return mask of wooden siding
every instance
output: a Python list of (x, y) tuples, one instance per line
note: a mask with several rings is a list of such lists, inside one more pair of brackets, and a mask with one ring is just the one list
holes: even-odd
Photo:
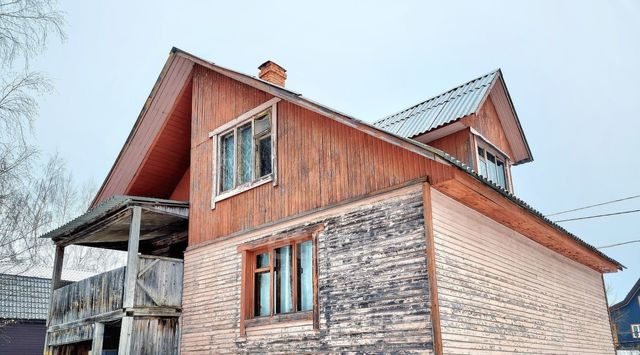
[(49, 321), (50, 326), (71, 322), (96, 316), (102, 314), (121, 309), (124, 284), (125, 267), (121, 267), (68, 285), (55, 290), (53, 293), (51, 305), (51, 317)]
[[(337, 352), (376, 352), (389, 351), (430, 353), (432, 348), (429, 294), (429, 285), (427, 273), (421, 183), (419, 186), (383, 195), (273, 226), (266, 230), (258, 231), (231, 238), (224, 238), (188, 251), (185, 256), (185, 282), (181, 349), (183, 354), (208, 353), (254, 353), (277, 352), (286, 353)], [(325, 229), (317, 236), (319, 330), (314, 331), (312, 320), (248, 327), (244, 338), (240, 334), (241, 254), (237, 249), (239, 245), (303, 229), (316, 224), (323, 224)]]
[(462, 162), (470, 166), (474, 166), (474, 159), (472, 154), (475, 154), (475, 148), (471, 148), (470, 132), (468, 128), (435, 140), (428, 143), (429, 145), (442, 150), (447, 153), (453, 156)]
[(473, 128), (491, 143), (507, 154), (508, 154), (511, 159), (515, 159), (514, 154), (495, 107), (492, 101), (491, 97), (488, 97), (477, 113), (462, 119), (462, 121), (465, 125)]
[[(97, 194), (91, 206), (94, 206), (112, 196), (126, 194), (134, 181), (134, 177), (140, 174), (140, 171), (164, 127), (171, 129), (172, 125), (165, 125), (171, 115), (179, 112), (173, 109), (190, 77), (193, 63), (187, 59), (177, 56), (172, 56), (165, 66), (159, 80), (153, 90), (150, 97), (154, 97), (153, 101), (147, 101), (130, 135), (122, 149), (115, 163)], [(145, 192), (136, 188), (132, 193)], [(177, 127), (177, 133), (185, 129)], [(155, 181), (163, 184), (162, 178)], [(178, 107), (179, 111), (184, 111), (182, 107)], [(184, 167), (178, 173), (184, 172)], [(188, 123), (189, 116), (185, 116)]]
[(143, 355), (154, 355), (158, 354), (169, 355), (173, 355), (178, 354), (179, 330), (178, 318), (136, 317), (133, 322), (132, 341), (133, 346), (130, 354)]
[(477, 354), (501, 352), (564, 354), (572, 353), (591, 354), (614, 354), (613, 343), (608, 321), (607, 309), (601, 277), (598, 272), (558, 254), (432, 189), (433, 225), (435, 240), (437, 282), (444, 354)]
[(189, 201), (190, 181), (190, 171), (188, 167), (182, 177), (171, 194), (169, 199), (173, 200), (182, 201)]
[(213, 211), (210, 206), (212, 173), (212, 140), (207, 136), (209, 132), (270, 99), (270, 95), (204, 68), (194, 67), (191, 186), (189, 245), (194, 245), (236, 232), (251, 228), (403, 183), (418, 177), (430, 176), (434, 180), (451, 173), (450, 167), (425, 158), (308, 110), (285, 101), (278, 103), (277, 143), (278, 147), (278, 185), (266, 184), (217, 203)]
[(183, 264), (182, 260), (160, 259), (153, 257), (140, 257), (139, 266), (139, 270), (136, 282), (136, 289), (134, 295), (134, 307), (162, 307), (181, 308), (182, 304)]

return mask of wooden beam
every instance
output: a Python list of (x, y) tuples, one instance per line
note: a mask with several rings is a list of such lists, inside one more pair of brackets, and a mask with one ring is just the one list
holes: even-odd
[(122, 317), (121, 329), (118, 352), (119, 355), (131, 355), (132, 345), (133, 345), (132, 340), (133, 324), (134, 318), (130, 316)]
[(129, 232), (127, 263), (127, 267), (125, 275), (124, 293), (123, 302), (123, 308), (132, 308), (134, 305), (134, 296), (138, 271), (138, 266), (139, 262), (138, 253), (140, 233), (141, 215), (141, 208), (135, 205), (132, 209), (131, 222)]
[[(139, 260), (138, 255), (141, 219), (141, 207), (135, 205), (132, 210), (128, 244), (127, 265), (125, 276), (123, 304), (123, 308), (132, 308), (134, 305), (136, 282), (138, 271), (138, 266)], [(131, 354), (132, 345), (133, 317), (129, 316), (125, 316), (122, 320), (118, 354), (123, 355), (127, 355)]]
[(443, 354), (442, 340), (439, 308), (437, 282), (436, 266), (435, 247), (433, 231), (433, 226), (431, 196), (431, 186), (428, 182), (423, 184), (423, 211), (425, 228), (426, 246), (427, 270), (429, 282), (429, 287), (431, 310), (431, 314), (433, 338), (433, 349), (435, 354), (439, 355)]
[(103, 344), (104, 332), (105, 327), (103, 323), (98, 322), (94, 324), (93, 331), (93, 335), (91, 351), (91, 355), (102, 355)]
[[(53, 294), (56, 289), (60, 287), (61, 283), (61, 276), (64, 258), (64, 251), (65, 247), (62, 245), (56, 245), (55, 250), (53, 270), (52, 274), (51, 283), (51, 287), (49, 301), (48, 312), (47, 316), (46, 325), (48, 327), (51, 321), (52, 315), (52, 310)], [(48, 347), (49, 339), (49, 332), (47, 331), (45, 335), (44, 349), (43, 354), (50, 354), (52, 350)]]

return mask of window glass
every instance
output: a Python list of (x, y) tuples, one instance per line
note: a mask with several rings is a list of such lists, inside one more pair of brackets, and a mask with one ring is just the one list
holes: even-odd
[(255, 123), (254, 129), (255, 131), (255, 135), (259, 135), (265, 132), (270, 129), (270, 118), (269, 114), (264, 116), (256, 120)]
[(239, 142), (238, 151), (238, 166), (239, 170), (238, 177), (238, 184), (242, 184), (248, 182), (252, 180), (252, 169), (253, 165), (252, 160), (252, 145), (251, 122), (247, 125), (243, 126), (238, 129)]
[(498, 182), (497, 180), (498, 185), (504, 188), (506, 188), (506, 181), (504, 163), (498, 160), (497, 163), (497, 176)]
[(487, 152), (488, 177), (492, 182), (497, 182), (497, 169), (495, 156)]
[(631, 325), (632, 333), (632, 337), (635, 338), (640, 338), (640, 324), (633, 324)]
[(270, 264), (269, 259), (269, 253), (267, 252), (265, 252), (258, 255), (257, 254), (256, 261), (256, 268), (259, 269), (267, 267), (269, 267)]
[(221, 143), (222, 147), (221, 154), (221, 161), (222, 165), (221, 172), (222, 175), (221, 180), (221, 190), (225, 191), (233, 188), (234, 164), (234, 137), (233, 132), (221, 138)]
[(271, 157), (271, 136), (267, 136), (260, 139), (257, 144), (258, 154), (258, 173), (259, 177), (262, 177), (271, 174), (272, 170)]
[(270, 272), (255, 273), (255, 283), (254, 287), (255, 291), (255, 305), (254, 312), (256, 316), (266, 316), (270, 315)]
[(292, 279), (291, 268), (292, 264), (291, 253), (291, 246), (284, 246), (286, 247), (279, 248), (275, 250), (275, 279), (276, 283), (275, 288), (275, 313), (286, 313), (292, 311)]
[(297, 244), (297, 262), (298, 268), (297, 273), (297, 278), (298, 282), (297, 287), (297, 309), (300, 311), (305, 311), (313, 309), (313, 285), (312, 281), (313, 279), (312, 272), (313, 274), (312, 257), (312, 241), (310, 240), (305, 242)]

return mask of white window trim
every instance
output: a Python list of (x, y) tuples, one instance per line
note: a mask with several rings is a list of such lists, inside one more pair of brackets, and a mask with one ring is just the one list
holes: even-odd
[[(279, 98), (273, 98), (268, 101), (244, 113), (236, 118), (209, 132), (209, 136), (212, 140), (212, 181), (211, 204), (211, 209), (215, 209), (216, 202), (226, 199), (267, 183), (272, 182), (273, 186), (277, 186), (277, 103), (282, 100)], [(271, 174), (262, 177), (257, 180), (237, 186), (230, 190), (221, 192), (218, 182), (220, 155), (218, 148), (220, 137), (230, 132), (235, 130), (240, 126), (254, 118), (257, 115), (269, 109), (271, 110), (271, 152), (272, 170)], [(237, 172), (235, 171), (237, 162), (234, 155), (234, 179), (236, 178)], [(237, 148), (234, 148), (234, 154), (235, 156)], [(238, 145), (235, 141), (233, 145)]]
[(640, 337), (640, 335), (638, 336), (636, 336), (634, 331), (634, 327), (637, 327), (638, 329), (638, 333), (640, 334), (640, 324), (631, 324), (630, 326), (631, 330), (631, 334), (633, 339), (639, 339)]
[[(475, 163), (475, 169), (478, 174), (480, 174), (479, 164), (480, 160), (480, 157), (478, 152), (478, 148), (481, 148), (489, 152), (495, 156), (499, 159), (504, 163), (506, 186), (508, 191), (513, 192), (513, 188), (511, 174), (510, 170), (511, 166), (511, 159), (508, 154), (507, 154), (500, 149), (489, 141), (481, 134), (477, 131), (474, 128), (470, 127), (470, 131), (474, 136), (475, 146), (474, 151)], [(488, 180), (490, 178), (485, 176)]]

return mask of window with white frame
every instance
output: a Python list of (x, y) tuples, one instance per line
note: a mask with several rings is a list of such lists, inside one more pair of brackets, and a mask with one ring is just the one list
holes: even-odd
[(275, 138), (276, 104), (278, 100), (274, 99), (244, 114), (210, 133), (214, 141), (214, 184), (212, 200), (212, 209), (215, 205), (215, 202), (271, 181), (275, 181)]
[(636, 339), (640, 338), (640, 324), (632, 324), (631, 327), (632, 337)]
[(479, 174), (485, 177), (495, 183), (499, 186), (507, 190), (510, 190), (509, 186), (508, 175), (505, 157), (494, 149), (485, 145), (478, 145), (477, 150), (477, 156), (478, 170)]

